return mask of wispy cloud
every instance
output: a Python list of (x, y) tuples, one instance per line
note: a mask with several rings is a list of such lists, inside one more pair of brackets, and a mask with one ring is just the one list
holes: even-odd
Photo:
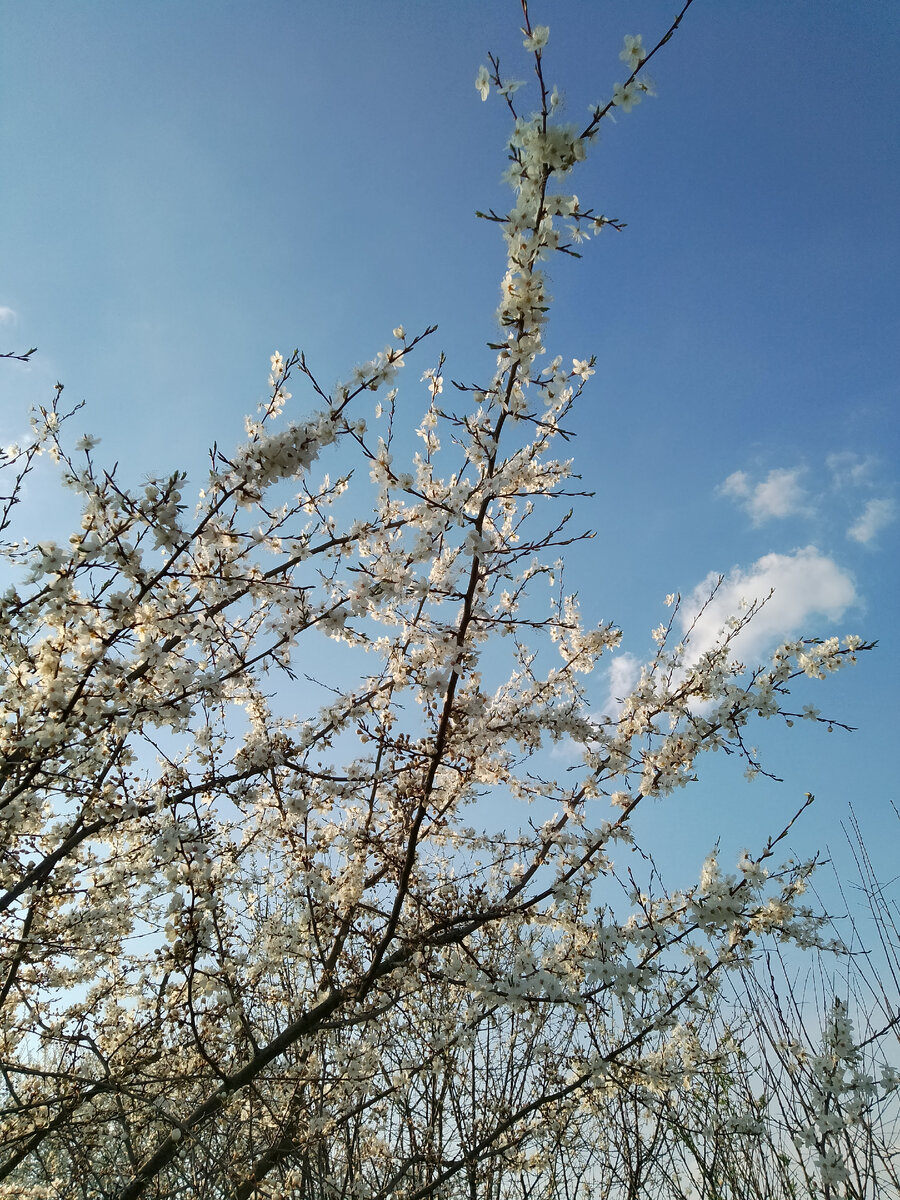
[(607, 671), (607, 678), (609, 689), (608, 696), (601, 709), (602, 715), (616, 718), (620, 713), (622, 702), (634, 689), (640, 676), (641, 664), (638, 658), (629, 652), (623, 652), (616, 655), (611, 661)]
[(842, 451), (827, 455), (826, 466), (831, 473), (835, 486), (840, 488), (861, 486), (869, 480), (877, 461), (872, 455), (862, 456), (850, 451)]
[(860, 517), (847, 531), (847, 536), (852, 539), (863, 544), (868, 544), (880, 530), (893, 522), (897, 515), (897, 506), (893, 499), (887, 498), (876, 498), (868, 501)]
[(7, 306), (0, 305), (0, 323), (13, 323), (17, 317), (16, 311)]
[[(737, 567), (731, 571), (697, 620), (691, 635), (692, 659), (715, 644), (730, 618), (737, 616), (751, 604), (772, 595), (734, 641), (735, 650), (744, 661), (756, 661), (781, 642), (801, 633), (823, 633), (811, 625), (814, 619), (839, 620), (847, 609), (859, 601), (852, 578), (831, 559), (812, 545), (789, 554), (770, 553), (747, 568)], [(680, 619), (685, 634), (715, 587), (718, 576), (711, 572), (682, 604)]]
[(775, 468), (762, 480), (754, 483), (745, 471), (735, 471), (719, 487), (720, 492), (737, 500), (757, 525), (774, 518), (783, 518), (808, 511), (806, 492), (799, 479), (804, 473), (805, 467)]

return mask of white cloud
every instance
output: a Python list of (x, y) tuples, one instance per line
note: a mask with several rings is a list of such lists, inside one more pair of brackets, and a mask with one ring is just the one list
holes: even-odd
[(851, 451), (843, 451), (827, 455), (826, 464), (832, 474), (834, 483), (836, 487), (858, 486), (866, 482), (870, 476), (877, 460), (872, 456), (863, 457)]
[(749, 504), (749, 510), (755, 521), (759, 522), (772, 517), (785, 517), (802, 509), (805, 497), (805, 493), (798, 481), (802, 468), (776, 469), (769, 472), (767, 478), (756, 487)]
[(722, 494), (735, 496), (741, 498), (749, 496), (751, 491), (749, 480), (749, 476), (743, 471), (735, 471), (721, 484), (719, 489)]
[(640, 678), (641, 664), (637, 657), (629, 652), (622, 652), (613, 657), (607, 670), (607, 677), (609, 688), (608, 696), (601, 709), (602, 715), (617, 718), (620, 712), (622, 702), (632, 691)]
[(0, 323), (11, 323), (15, 321), (17, 316), (16, 312), (11, 308), (7, 306), (0, 306)]
[(848, 529), (846, 536), (863, 544), (868, 544), (880, 530), (894, 521), (897, 514), (897, 506), (891, 498), (870, 499), (857, 522)]
[[(829, 631), (811, 625), (814, 619), (825, 618), (829, 623), (839, 620), (847, 609), (859, 601), (851, 576), (812, 545), (791, 554), (769, 553), (748, 568), (735, 568), (726, 578), (713, 599), (699, 617), (691, 635), (691, 658), (695, 659), (714, 644), (730, 618), (738, 615), (750, 604), (774, 593), (732, 643), (738, 656), (749, 663), (754, 663), (780, 643), (800, 634), (821, 634)], [(693, 619), (709, 598), (719, 576), (711, 572), (684, 601), (680, 617), (683, 632), (687, 632)]]
[(800, 467), (789, 468), (775, 468), (760, 482), (753, 484), (746, 472), (738, 471), (730, 475), (719, 487), (720, 492), (738, 499), (756, 525), (773, 518), (782, 518), (806, 511), (806, 493), (799, 481), (806, 468)]

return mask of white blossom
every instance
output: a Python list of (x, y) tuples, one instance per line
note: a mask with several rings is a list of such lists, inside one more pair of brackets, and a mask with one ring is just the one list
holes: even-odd
[(530, 52), (540, 51), (544, 49), (548, 43), (549, 39), (549, 26), (538, 25), (532, 28), (530, 35), (527, 35), (523, 44), (525, 49)]
[(624, 47), (619, 57), (631, 70), (635, 70), (643, 61), (646, 56), (642, 43), (641, 35), (632, 36), (627, 34), (624, 39)]

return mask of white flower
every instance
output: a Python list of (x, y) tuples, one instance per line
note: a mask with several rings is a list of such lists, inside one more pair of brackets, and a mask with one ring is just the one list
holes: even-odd
[(489, 73), (486, 67), (482, 65), (479, 69), (476, 76), (475, 85), (481, 96), (482, 101), (486, 101), (488, 97), (490, 89), (490, 78)]
[(439, 394), (443, 391), (443, 377), (437, 374), (434, 369), (429, 368), (422, 375), (422, 381), (427, 381), (433, 397)]
[(525, 49), (532, 52), (540, 51), (546, 46), (549, 39), (549, 26), (535, 26), (532, 31), (531, 35), (526, 37), (523, 44)]
[(627, 64), (634, 71), (645, 58), (646, 54), (642, 45), (642, 39), (641, 35), (632, 36), (627, 34), (624, 39), (624, 47), (619, 56), (621, 60)]
[(572, 374), (579, 376), (582, 380), (586, 382), (588, 378), (596, 372), (591, 367), (589, 360), (583, 360), (573, 359), (573, 365)]
[(404, 327), (400, 324), (398, 327), (394, 328), (393, 333), (394, 337), (401, 340), (405, 340), (406, 335)]
[(87, 434), (79, 438), (75, 443), (75, 447), (76, 451), (88, 452), (100, 443), (100, 439)]
[(643, 93), (634, 84), (624, 85), (618, 83), (614, 85), (613, 96), (613, 103), (625, 112), (629, 112), (634, 105), (640, 102)]

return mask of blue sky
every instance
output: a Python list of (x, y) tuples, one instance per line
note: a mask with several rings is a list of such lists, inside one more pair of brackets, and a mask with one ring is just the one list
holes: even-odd
[[(596, 493), (580, 515), (599, 535), (570, 558), (569, 577), (591, 615), (623, 624), (627, 656), (647, 657), (668, 591), (690, 596), (712, 573), (726, 573), (732, 599), (773, 582), (778, 590), (754, 652), (791, 633), (858, 633), (881, 642), (875, 656), (801, 698), (860, 729), (852, 738), (813, 729), (761, 730), (760, 746), (785, 784), (743, 783), (739, 768), (714, 761), (703, 785), (647, 813), (642, 830), (664, 860), (693, 867), (719, 833), (727, 850), (757, 844), (812, 790), (819, 801), (791, 842), (799, 852), (840, 843), (840, 824), (851, 801), (890, 871), (898, 791), (895, 779), (898, 553), (898, 366), (900, 6), (859, 0), (696, 0), (679, 33), (652, 63), (658, 94), (609, 126), (574, 186), (583, 202), (629, 224), (586, 245), (584, 260), (552, 263), (549, 353), (598, 360), (576, 421), (583, 485)], [(301, 346), (326, 386), (385, 345), (393, 326), (440, 325), (422, 369), (444, 349), (450, 377), (486, 375), (503, 260), (502, 239), (474, 211), (508, 204), (502, 186), (507, 111), (496, 97), (482, 105), (472, 83), (490, 48), (515, 78), (529, 77), (514, 0), (436, 2), (120, 0), (6, 0), (0, 49), (0, 337), (6, 350), (40, 349), (30, 366), (0, 365), (0, 443), (23, 436), (29, 406), (47, 400), (57, 379), (86, 407), (75, 423), (103, 438), (99, 453), (132, 480), (184, 466), (201, 482), (207, 445), (234, 443), (265, 389), (269, 354)], [(548, 0), (531, 4), (532, 21), (551, 25), (545, 72), (566, 94), (566, 118), (577, 122), (625, 76), (617, 55), (627, 32), (654, 44), (676, 9), (657, 0)], [(28, 491), (35, 533), (65, 532), (58, 494), (44, 471)], [(411, 425), (425, 394), (405, 379)], [(606, 676), (597, 680), (598, 706), (611, 688)], [(296, 385), (293, 405), (312, 403)]]

